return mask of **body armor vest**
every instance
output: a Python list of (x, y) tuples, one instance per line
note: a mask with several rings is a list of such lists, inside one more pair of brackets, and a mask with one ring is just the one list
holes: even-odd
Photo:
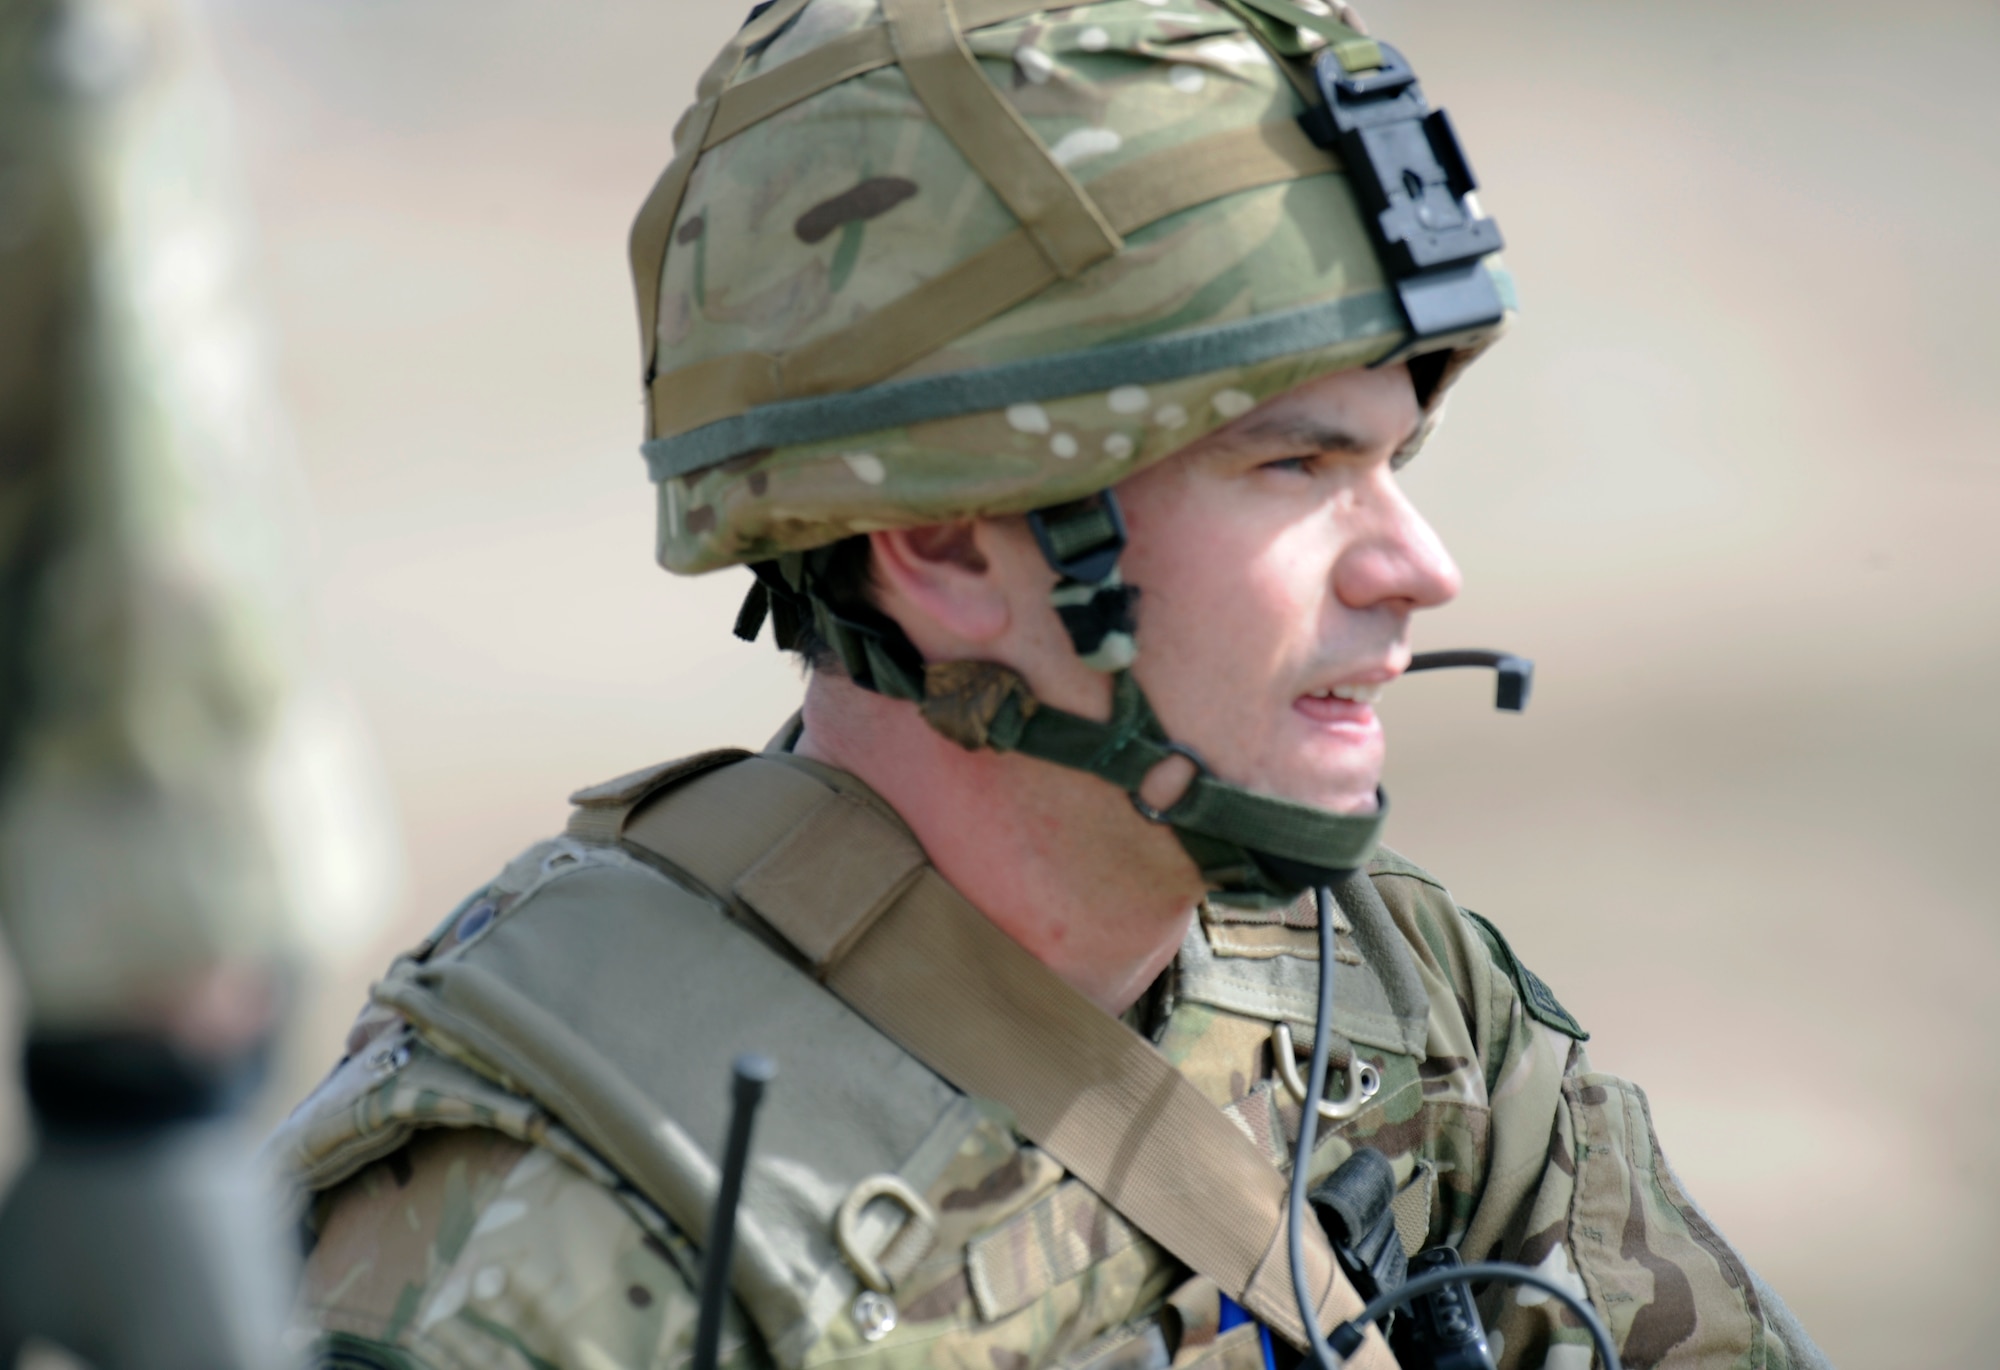
[[(851, 776), (793, 756), (720, 751), (657, 767), (579, 792), (567, 835), (534, 847), (389, 970), (337, 1068), (277, 1132), (271, 1149), (302, 1191), (327, 1190), (433, 1125), (487, 1127), (555, 1152), (620, 1195), (643, 1224), (697, 1237), (704, 1231), (728, 1114), (728, 1062), (745, 1049), (776, 1056), (784, 1074), (764, 1107), (740, 1216), (731, 1287), (778, 1363), (795, 1365), (868, 1281), (894, 1287), (930, 1247), (922, 1194), (993, 1106), (962, 1094), (817, 981), (814, 974), (928, 865), (894, 814)], [(1350, 914), (1353, 956), (1340, 962), (1335, 1030), (1355, 1049), (1402, 1058), (1411, 1074), (1424, 1053), (1428, 999), (1402, 939), (1379, 905)], [(1281, 954), (1220, 956), (1197, 920), (1174, 973), (1177, 997), (1311, 1033), (1313, 966)], [(1277, 1104), (1268, 1091), (1225, 1112), (1276, 1161), (1283, 1151)], [(1428, 1218), (1428, 1187), (1416, 1185), (1425, 1211), (1398, 1212), (1414, 1250)], [(804, 901), (780, 935), (760, 912)]]

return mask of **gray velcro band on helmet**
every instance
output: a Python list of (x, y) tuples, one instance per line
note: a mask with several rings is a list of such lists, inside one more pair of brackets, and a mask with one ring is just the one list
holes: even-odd
[(1156, 384), (1373, 337), (1398, 340), (1409, 330), (1394, 293), (1376, 290), (1213, 327), (948, 374), (895, 381), (852, 392), (775, 403), (668, 438), (648, 441), (641, 448), (655, 483), (712, 467), (741, 453), (876, 431), (1133, 384)]

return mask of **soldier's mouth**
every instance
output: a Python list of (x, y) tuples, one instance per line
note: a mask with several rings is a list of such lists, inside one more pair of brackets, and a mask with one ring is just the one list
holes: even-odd
[(1304, 698), (1313, 699), (1337, 699), (1370, 706), (1379, 701), (1383, 691), (1383, 685), (1379, 683), (1363, 684), (1343, 684), (1308, 693)]
[(1334, 730), (1344, 735), (1356, 730), (1365, 733), (1374, 731), (1380, 727), (1373, 705), (1381, 693), (1381, 684), (1370, 683), (1333, 686), (1298, 696), (1293, 703), (1294, 712), (1318, 728)]

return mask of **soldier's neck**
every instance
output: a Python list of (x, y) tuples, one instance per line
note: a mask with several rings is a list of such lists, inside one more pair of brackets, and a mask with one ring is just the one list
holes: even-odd
[(839, 677), (816, 674), (808, 689), (797, 753), (853, 773), (895, 809), (919, 840), (936, 869), (984, 914), (1068, 983), (1110, 1014), (1124, 1013), (1175, 956), (1202, 892), (1200, 876), (1170, 832), (1141, 820), (1121, 793), (1101, 780), (1018, 755), (967, 751), (932, 731), (912, 705), (865, 692)]

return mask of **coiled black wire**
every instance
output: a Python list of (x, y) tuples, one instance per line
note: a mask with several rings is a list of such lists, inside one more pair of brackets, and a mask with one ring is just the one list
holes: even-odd
[(1336, 1370), (1360, 1343), (1369, 1323), (1416, 1297), (1454, 1283), (1498, 1280), (1539, 1288), (1559, 1300), (1582, 1320), (1605, 1370), (1623, 1370), (1607, 1329), (1587, 1302), (1557, 1282), (1527, 1267), (1504, 1262), (1482, 1262), (1427, 1272), (1376, 1298), (1357, 1316), (1335, 1329), (1333, 1336), (1344, 1344), (1338, 1352), (1320, 1328), (1306, 1277), (1304, 1230), (1311, 1218), (1307, 1203), (1307, 1169), (1316, 1140), (1318, 1112), (1325, 1090), (1334, 995), (1335, 938), (1332, 888), (1322, 885), (1316, 893), (1319, 951), (1317, 1015), (1307, 1090), (1303, 1105), (1289, 1189), (1288, 1212), (1289, 1260), (1297, 1305), (1318, 1370)]

